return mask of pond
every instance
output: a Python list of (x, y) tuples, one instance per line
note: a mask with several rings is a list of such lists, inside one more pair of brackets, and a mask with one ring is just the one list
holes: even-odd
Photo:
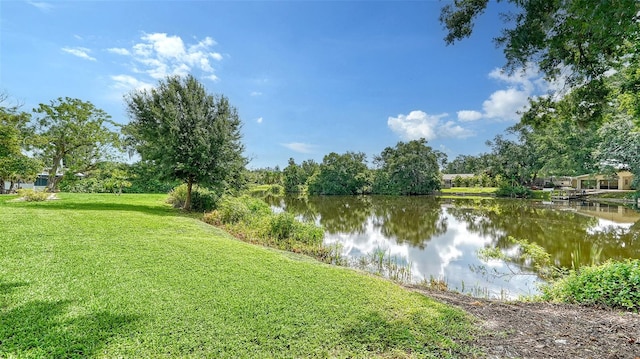
[(443, 280), (450, 289), (486, 297), (510, 298), (538, 293), (538, 284), (542, 281), (531, 264), (523, 261), (482, 260), (478, 250), (498, 247), (507, 253), (518, 250), (509, 237), (528, 240), (542, 246), (551, 256), (551, 260), (556, 266), (571, 268), (600, 263), (608, 259), (640, 258), (640, 213), (624, 206), (585, 202), (549, 202), (493, 199), (443, 199), (436, 197), (336, 196), (304, 198), (286, 197), (271, 204), (306, 220), (317, 222), (325, 228), (325, 244), (339, 244), (343, 255), (353, 263), (381, 252), (409, 270), (412, 282), (434, 279)]

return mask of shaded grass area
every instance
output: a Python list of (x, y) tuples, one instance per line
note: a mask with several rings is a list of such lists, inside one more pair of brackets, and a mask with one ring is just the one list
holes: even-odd
[(63, 194), (57, 202), (11, 202), (0, 196), (0, 357), (34, 358), (41, 357), (135, 357), (139, 358), (186, 357), (245, 358), (286, 357), (434, 357), (468, 357), (474, 355), (473, 349), (462, 344), (472, 334), (472, 327), (463, 313), (416, 293), (409, 292), (390, 282), (343, 268), (325, 265), (302, 257), (237, 241), (222, 231), (164, 205), (165, 195)]

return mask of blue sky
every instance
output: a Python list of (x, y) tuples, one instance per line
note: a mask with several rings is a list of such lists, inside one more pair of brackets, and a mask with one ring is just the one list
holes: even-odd
[(503, 53), (492, 42), (502, 26), (498, 13), (502, 4), (491, 3), (487, 12), (479, 21), (471, 38), (452, 46), (446, 46), (443, 39), (445, 33), (437, 18), (445, 1), (51, 1), (1, 1), (0, 6), (0, 89), (24, 104), (24, 111), (60, 97), (74, 97), (90, 102), (109, 113), (116, 122), (128, 123), (123, 95), (133, 90), (151, 87), (167, 75), (192, 73), (205, 85), (210, 93), (224, 94), (238, 110), (243, 122), (243, 139), (251, 168), (285, 166), (291, 156), (298, 162), (311, 158), (319, 162), (330, 152), (362, 151), (371, 159), (385, 148), (398, 142), (424, 137), (433, 148), (444, 151), (452, 161), (459, 154), (477, 154), (488, 150), (484, 142), (515, 123), (528, 97), (543, 93), (548, 87), (532, 67), (509, 77), (498, 70), (504, 63)]

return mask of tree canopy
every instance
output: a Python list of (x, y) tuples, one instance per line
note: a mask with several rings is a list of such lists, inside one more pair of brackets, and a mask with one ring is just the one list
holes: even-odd
[(51, 191), (55, 190), (61, 178), (58, 174), (86, 172), (95, 168), (98, 163), (107, 159), (118, 144), (119, 136), (116, 130), (117, 125), (112, 121), (107, 113), (95, 107), (92, 103), (73, 98), (66, 97), (51, 101), (49, 105), (41, 104), (33, 111), (41, 115), (36, 121), (36, 132), (38, 136), (38, 142), (36, 146), (36, 152), (49, 170), (49, 177), (48, 186)]
[(375, 158), (375, 162), (380, 166), (375, 180), (373, 189), (374, 193), (389, 194), (413, 195), (428, 194), (440, 189), (441, 183), (439, 164), (445, 158), (444, 154), (429, 147), (425, 139), (406, 142), (399, 141), (394, 148), (390, 147), (385, 148), (380, 155)]
[[(537, 126), (560, 113), (565, 120), (572, 120), (582, 125), (592, 122), (601, 123), (611, 101), (610, 96), (622, 96), (626, 105), (640, 115), (638, 96), (640, 48), (640, 2), (636, 0), (612, 0), (602, 1), (580, 0), (507, 0), (512, 12), (502, 14), (505, 25), (500, 36), (495, 39), (497, 45), (503, 48), (506, 61), (505, 68), (509, 73), (520, 68), (526, 68), (533, 64), (539, 68), (548, 80), (557, 80), (556, 84), (564, 83), (558, 96), (545, 96), (532, 100), (531, 108), (523, 115), (523, 122)], [(449, 44), (470, 36), (476, 19), (484, 12), (490, 2), (486, 0), (459, 0), (442, 8), (440, 20), (448, 32), (444, 40)], [(611, 81), (607, 79), (614, 73), (625, 73), (624, 81)]]
[[(507, 0), (516, 11), (502, 14), (506, 26), (495, 40), (498, 45), (503, 47), (506, 60), (506, 68), (511, 70), (525, 66), (529, 63), (536, 63), (549, 78), (555, 78), (568, 69), (569, 78), (576, 84), (599, 78), (612, 68), (618, 68), (622, 65), (624, 57), (629, 55), (629, 44), (635, 43), (640, 37), (640, 28), (639, 19), (640, 3), (636, 0), (614, 0), (602, 1), (582, 0)], [(473, 28), (475, 19), (484, 12), (490, 0), (458, 0), (442, 8), (440, 20), (448, 32), (444, 40), (449, 44), (470, 36)]]
[(32, 129), (29, 125), (31, 118), (29, 114), (19, 110), (20, 106), (7, 104), (8, 96), (5, 94), (0, 94), (0, 194), (5, 192), (4, 180), (10, 182), (12, 186), (17, 182), (33, 180), (42, 169), (42, 164), (39, 160), (26, 156), (23, 152), (28, 146), (34, 136)]
[(313, 194), (328, 195), (351, 195), (362, 194), (368, 192), (365, 187), (369, 185), (368, 169), (366, 163), (366, 157), (364, 153), (358, 152), (348, 152), (341, 155), (333, 152), (323, 157), (323, 161), (319, 166), (319, 172), (309, 179), (308, 187), (309, 193)]
[(210, 95), (198, 80), (190, 75), (185, 77), (170, 77), (160, 82), (155, 88), (131, 93), (126, 100), (131, 122), (123, 128), (129, 142), (141, 156), (143, 161), (148, 161), (152, 163), (162, 178), (169, 180), (177, 179), (187, 183), (188, 192), (184, 208), (190, 210), (192, 185), (196, 183), (221, 189), (230, 183), (237, 183), (246, 163), (242, 153), (244, 148), (241, 142), (241, 122), (236, 109), (230, 105), (227, 97)]

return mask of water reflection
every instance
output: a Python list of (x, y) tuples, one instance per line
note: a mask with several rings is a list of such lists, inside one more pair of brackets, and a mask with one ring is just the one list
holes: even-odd
[[(345, 257), (356, 258), (367, 255), (378, 249), (386, 250), (389, 255), (403, 258), (410, 263), (414, 281), (432, 277), (445, 279), (451, 288), (469, 292), (476, 288), (487, 290), (490, 296), (513, 296), (536, 293), (539, 279), (533, 269), (527, 263), (490, 261), (486, 263), (477, 257), (478, 249), (496, 247), (508, 251), (516, 249), (508, 237), (527, 239), (545, 248), (556, 265), (568, 268), (603, 262), (608, 259), (640, 258), (640, 213), (622, 206), (587, 203), (547, 203), (516, 200), (478, 199), (451, 199), (443, 200), (433, 197), (386, 197), (382, 196), (340, 197), (327, 196), (304, 199), (287, 197), (278, 204), (286, 210), (304, 218), (321, 224), (326, 230), (326, 243), (342, 243)], [(522, 275), (510, 275), (515, 271)]]

